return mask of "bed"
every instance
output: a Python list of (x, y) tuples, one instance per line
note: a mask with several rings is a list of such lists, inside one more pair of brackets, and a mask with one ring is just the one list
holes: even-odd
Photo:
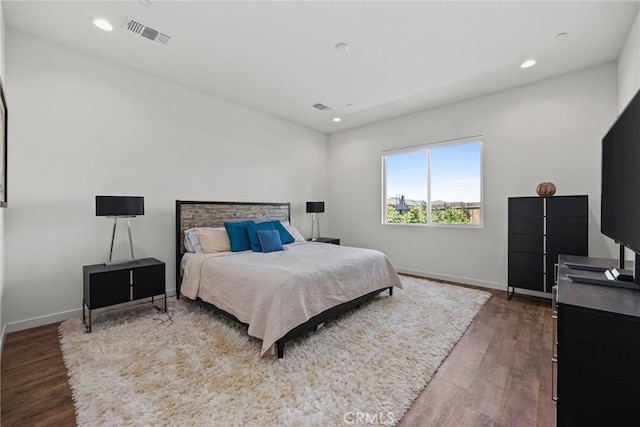
[[(176, 296), (205, 302), (218, 312), (247, 327), (248, 334), (262, 340), (261, 356), (275, 348), (278, 358), (284, 357), (284, 346), (287, 341), (309, 331), (387, 290), (391, 297), (394, 287), (403, 287), (393, 266), (386, 256), (379, 251), (306, 241), (290, 227), (290, 203), (276, 203), (186, 201), (176, 200)], [(281, 250), (266, 253), (250, 250), (237, 251), (215, 250), (203, 253), (185, 238), (185, 231), (222, 228), (225, 222), (239, 223), (241, 220), (262, 224), (273, 221), (285, 226), (298, 239), (283, 246)]]

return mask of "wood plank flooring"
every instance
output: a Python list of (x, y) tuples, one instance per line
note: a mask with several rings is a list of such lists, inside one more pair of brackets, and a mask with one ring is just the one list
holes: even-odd
[(58, 338), (57, 328), (59, 323), (7, 334), (2, 354), (0, 375), (1, 389), (1, 404), (0, 425), (5, 426), (75, 426), (75, 410), (71, 397), (71, 391), (67, 381), (67, 372), (65, 368)]
[(555, 405), (551, 397), (551, 359), (552, 325), (550, 301), (527, 298), (516, 295), (508, 302), (505, 293), (495, 291), (494, 295), (478, 314), (465, 334), (439, 369), (435, 376), (398, 425), (399, 427), (426, 426), (554, 426)]
[[(431, 381), (399, 423), (397, 427), (454, 426), (553, 426), (555, 407), (551, 397), (551, 312), (550, 301), (517, 296), (508, 301), (505, 292), (491, 291), (493, 296), (477, 315), (472, 324)], [(7, 334), (1, 360), (1, 414), (0, 423), (4, 426), (76, 426), (75, 413), (57, 334), (58, 323)]]

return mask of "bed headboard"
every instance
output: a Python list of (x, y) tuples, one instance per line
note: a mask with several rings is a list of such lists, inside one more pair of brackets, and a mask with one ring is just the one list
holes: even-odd
[(180, 265), (182, 257), (185, 252), (184, 241), (184, 231), (190, 228), (201, 227), (223, 227), (225, 221), (239, 221), (252, 220), (256, 222), (273, 220), (290, 221), (290, 203), (239, 202), (193, 201), (176, 200), (176, 292), (179, 299), (180, 294), (181, 276)]

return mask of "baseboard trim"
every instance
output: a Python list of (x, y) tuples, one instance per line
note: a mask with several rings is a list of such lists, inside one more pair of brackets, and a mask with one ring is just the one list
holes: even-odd
[(422, 277), (453, 282), (481, 287), (506, 291), (506, 284), (478, 280), (465, 277), (446, 275), (426, 271), (397, 267), (396, 267), (396, 270), (400, 273), (402, 273)]
[[(72, 318), (82, 316), (82, 308), (56, 313), (8, 323), (3, 329), (2, 344), (4, 344), (4, 339), (6, 334), (9, 333), (37, 327), (59, 322)], [(115, 306), (107, 307), (104, 309), (113, 309), (130, 304), (130, 302)], [(175, 290), (167, 292), (167, 298), (175, 297)], [(138, 303), (142, 302), (143, 300), (135, 301)]]
[[(486, 288), (504, 291), (507, 292), (507, 284), (485, 281), (478, 280), (465, 277), (445, 275), (419, 270), (396, 267), (396, 270), (401, 273), (417, 276), (429, 279), (428, 278), (470, 285)], [(516, 288), (516, 294), (532, 296), (542, 298), (551, 299), (551, 294), (542, 292), (533, 291), (525, 289)]]
[(82, 315), (82, 309), (75, 309), (67, 311), (43, 316), (36, 317), (15, 322), (8, 323), (6, 326), (6, 332), (9, 333), (16, 332), (22, 330), (33, 328), (49, 324), (63, 321), (74, 317), (78, 317)]
[(0, 354), (2, 353), (4, 346), (5, 339), (6, 335), (6, 325), (3, 325), (2, 328), (2, 335), (0, 345)]

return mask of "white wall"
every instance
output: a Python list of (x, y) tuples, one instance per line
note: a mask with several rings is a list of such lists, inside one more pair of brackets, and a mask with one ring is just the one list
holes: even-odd
[[(293, 222), (307, 235), (311, 225), (303, 203), (308, 200), (328, 198), (327, 166), (328, 140), (325, 134), (307, 129), (262, 113), (211, 97), (9, 30), (7, 34), (7, 81), (11, 88), (11, 107), (10, 208), (6, 210), (6, 290), (8, 331), (45, 323), (79, 314), (82, 295), (82, 265), (104, 262), (108, 258), (112, 221), (95, 216), (94, 195), (141, 195), (145, 197), (145, 215), (131, 220), (136, 257), (158, 257), (167, 263), (167, 289), (174, 290), (174, 224), (175, 200), (261, 201), (292, 202)], [(125, 234), (121, 234), (116, 258), (128, 257)]]
[[(507, 198), (513, 196), (534, 196), (537, 183), (550, 180), (557, 185), (559, 195), (588, 194), (590, 199), (589, 244), (591, 256), (613, 256), (615, 247), (599, 233), (601, 138), (616, 116), (616, 64), (610, 63), (593, 68), (505, 91), (331, 135), (329, 157), (329, 181), (332, 233), (345, 244), (377, 248), (386, 253), (399, 270), (437, 278), (502, 289), (506, 289), (507, 233)], [(381, 151), (483, 134), (483, 177), (484, 227), (480, 229), (397, 225), (381, 225)]]

